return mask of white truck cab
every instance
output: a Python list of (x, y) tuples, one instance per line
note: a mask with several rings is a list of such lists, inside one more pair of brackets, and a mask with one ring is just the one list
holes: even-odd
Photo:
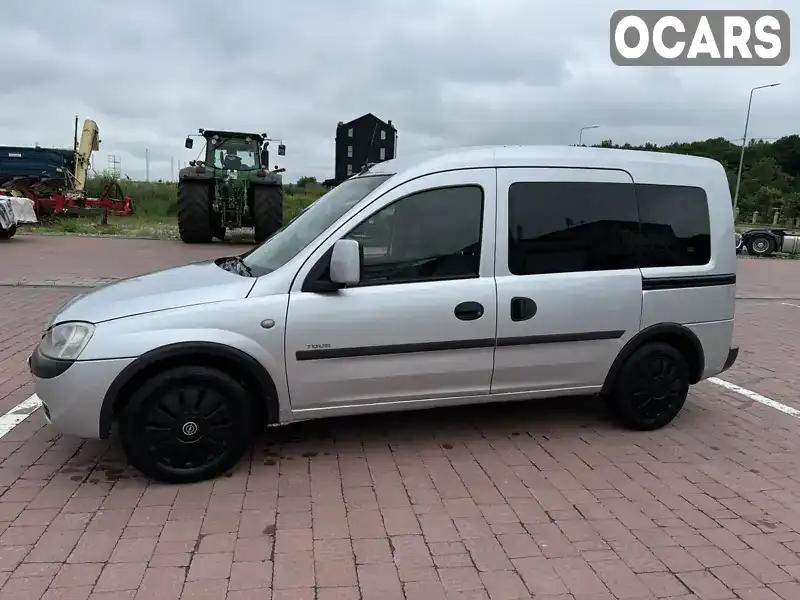
[(683, 407), (690, 385), (730, 368), (739, 350), (732, 346), (736, 261), (732, 204), (724, 167), (709, 159), (663, 153), (572, 147), (502, 147), (460, 149), (387, 161), (371, 167), (329, 192), (266, 242), (243, 255), (163, 271), (106, 286), (67, 304), (53, 319), (30, 364), (48, 418), (62, 431), (88, 437), (107, 437), (115, 420), (131, 463), (154, 478), (177, 482), (211, 478), (235, 464), (264, 424), (337, 415), (576, 395), (603, 396), (620, 423), (632, 429), (653, 430), (670, 423)]

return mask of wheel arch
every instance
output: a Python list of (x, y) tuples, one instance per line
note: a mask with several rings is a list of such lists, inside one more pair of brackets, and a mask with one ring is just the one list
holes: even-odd
[(677, 323), (663, 323), (650, 326), (643, 329), (627, 342), (615, 359), (607, 375), (602, 388), (602, 394), (609, 394), (623, 365), (634, 352), (644, 344), (652, 342), (662, 342), (673, 346), (688, 360), (690, 371), (690, 383), (695, 384), (701, 380), (705, 367), (705, 357), (702, 344), (696, 334), (687, 327)]
[(120, 372), (105, 394), (100, 412), (99, 433), (101, 439), (109, 439), (114, 418), (143, 380), (156, 372), (182, 365), (203, 365), (222, 370), (242, 381), (247, 389), (263, 399), (263, 407), (267, 423), (276, 423), (279, 418), (279, 401), (276, 386), (271, 376), (261, 363), (245, 352), (227, 345), (211, 342), (196, 341), (174, 343), (146, 352)]

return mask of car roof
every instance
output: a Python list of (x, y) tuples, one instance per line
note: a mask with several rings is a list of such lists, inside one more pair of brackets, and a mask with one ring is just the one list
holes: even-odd
[(721, 166), (719, 162), (708, 158), (673, 153), (623, 149), (548, 145), (494, 146), (476, 146), (426, 152), (385, 161), (373, 165), (364, 175), (397, 174), (404, 178), (442, 171), (469, 168), (524, 167), (622, 168), (628, 167), (665, 166), (718, 170)]

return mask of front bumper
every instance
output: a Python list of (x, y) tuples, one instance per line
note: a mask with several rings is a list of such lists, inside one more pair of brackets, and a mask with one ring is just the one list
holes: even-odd
[(728, 370), (735, 362), (738, 357), (739, 350), (739, 346), (734, 346), (729, 349), (728, 355), (724, 364), (722, 368), (721, 372)]
[(59, 433), (90, 439), (100, 438), (100, 417), (102, 405), (108, 389), (122, 370), (136, 359), (131, 358), (83, 361), (61, 361), (44, 357), (37, 349), (29, 359), (29, 366), (33, 377), (35, 392), (41, 401), (45, 418)]

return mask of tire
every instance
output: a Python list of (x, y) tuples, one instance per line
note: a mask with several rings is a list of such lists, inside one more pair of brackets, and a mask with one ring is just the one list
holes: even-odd
[(178, 191), (177, 212), (179, 232), (182, 241), (186, 243), (211, 243), (213, 235), (211, 220), (211, 182), (202, 181), (180, 181), (178, 185)]
[(608, 400), (612, 412), (620, 424), (630, 429), (640, 431), (652, 431), (666, 426), (678, 415), (685, 403), (689, 388), (689, 366), (683, 355), (671, 345), (658, 342), (642, 344), (625, 362), (617, 377)]
[(258, 185), (253, 187), (253, 214), (255, 243), (260, 244), (273, 235), (283, 224), (284, 191), (282, 185)]
[(223, 223), (222, 214), (218, 212), (212, 212), (211, 216), (212, 222), (212, 236), (220, 240), (224, 242), (226, 233), (226, 228)]
[[(190, 483), (214, 478), (231, 469), (247, 451), (259, 432), (260, 414), (250, 394), (238, 381), (222, 371), (200, 366), (183, 366), (164, 371), (150, 378), (136, 390), (122, 409), (119, 420), (119, 429), (123, 448), (130, 463), (150, 479), (169, 483)], [(213, 428), (215, 436), (208, 435)]]
[(6, 229), (0, 228), (0, 239), (9, 239), (13, 237), (17, 232), (17, 224), (10, 226), (10, 228)]
[(769, 256), (776, 250), (775, 240), (770, 236), (763, 234), (756, 234), (747, 239), (746, 245), (748, 254), (755, 256)]

